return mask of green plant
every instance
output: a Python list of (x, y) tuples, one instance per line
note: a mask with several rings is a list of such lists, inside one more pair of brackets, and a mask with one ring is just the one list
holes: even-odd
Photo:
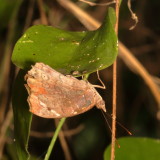
[[(19, 73), (15, 82), (13, 92), (13, 108), (14, 114), (15, 136), (15, 141), (17, 148), (17, 152), (18, 158), (24, 160), (29, 158), (29, 154), (27, 149), (28, 145), (29, 134), (32, 118), (32, 116), (28, 109), (27, 101), (27, 95), (26, 91), (24, 87), (24, 76), (29, 68), (36, 62), (42, 62), (49, 65), (58, 71), (64, 74), (70, 74), (74, 71), (78, 71), (80, 76), (85, 74), (89, 74), (98, 70), (104, 69), (113, 63), (116, 58), (117, 54), (117, 38), (114, 31), (115, 18), (115, 14), (113, 9), (109, 7), (107, 15), (104, 21), (100, 28), (94, 31), (78, 32), (70, 32), (47, 26), (34, 26), (27, 30), (24, 34), (18, 41), (15, 46), (12, 57), (12, 62), (18, 67), (22, 69)], [(22, 96), (20, 100), (19, 98), (20, 94)]]

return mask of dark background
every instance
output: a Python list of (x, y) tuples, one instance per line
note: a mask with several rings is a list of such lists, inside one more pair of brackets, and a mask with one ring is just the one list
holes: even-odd
[[(22, 2), (19, 0), (0, 0), (0, 116), (1, 134), (5, 127), (7, 128), (6, 133), (1, 137), (4, 141), (0, 145), (1, 159), (13, 160), (15, 156), (15, 152), (13, 152), (13, 138), (14, 140), (13, 129), (12, 112), (10, 108), (11, 104), (11, 91), (17, 71), (10, 59), (15, 43), (29, 26), (36, 24), (42, 24), (41, 17), (41, 13), (38, 1), (30, 0), (23, 0)], [(120, 10), (119, 29), (119, 40), (125, 44), (134, 55), (143, 65), (148, 72), (152, 75), (154, 80), (158, 87), (160, 86), (160, 19), (159, 21), (160, 13), (160, 0), (150, 0), (132, 0), (131, 2), (133, 11), (137, 14), (139, 21), (134, 30), (128, 30), (134, 24), (127, 6), (127, 1), (123, 0)], [(132, 132), (133, 136), (144, 137), (160, 138), (160, 124), (157, 116), (158, 106), (150, 90), (141, 77), (137, 75), (124, 63), (122, 59), (118, 57), (117, 62), (117, 118), (119, 122)], [(88, 160), (86, 159), (98, 160), (102, 159), (104, 150), (111, 143), (111, 133), (105, 119), (100, 110), (93, 108), (91, 111), (75, 117), (68, 118), (64, 126), (64, 135), (66, 135), (66, 140), (71, 156), (73, 160)], [(44, 119), (34, 116), (32, 124), (32, 128), (29, 146), (29, 150), (31, 154), (36, 156), (36, 159), (43, 159), (51, 139), (52, 132), (55, 130), (55, 124), (53, 120)], [(62, 7), (57, 1), (51, 0), (44, 0), (42, 5), (48, 20), (48, 25), (71, 31), (82, 31), (86, 29), (76, 18), (73, 14)], [(106, 90), (98, 89), (103, 98), (106, 102), (106, 108), (111, 115), (112, 97), (112, 65), (110, 67), (100, 72), (100, 77), (105, 84), (107, 89)], [(81, 2), (74, 1), (77, 5), (102, 23), (107, 7), (103, 6), (90, 6)], [(56, 160), (65, 159), (64, 153), (65, 151), (58, 139), (53, 151), (51, 160), (52, 159)], [(127, 132), (121, 127), (117, 125), (117, 137), (129, 136)], [(100, 84), (96, 74), (92, 74), (89, 79), (90, 82), (94, 84)], [(107, 118), (111, 126), (111, 120), (110, 116), (107, 116)], [(94, 2), (100, 3), (105, 2), (98, 0)], [(16, 10), (17, 16), (14, 16)], [(16, 4), (21, 3), (19, 6)]]

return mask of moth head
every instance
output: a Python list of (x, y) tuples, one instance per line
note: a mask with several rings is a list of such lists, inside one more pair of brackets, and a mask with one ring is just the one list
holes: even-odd
[(105, 103), (103, 100), (104, 99), (99, 99), (96, 104), (96, 106), (98, 109), (102, 109), (105, 113), (106, 112)]

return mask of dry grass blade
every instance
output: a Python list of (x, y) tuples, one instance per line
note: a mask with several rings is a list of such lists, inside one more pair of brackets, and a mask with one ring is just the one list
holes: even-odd
[[(84, 125), (79, 125), (77, 128), (68, 130), (64, 130), (63, 133), (64, 131), (64, 136), (66, 137), (70, 137), (75, 135), (82, 131), (84, 129)], [(44, 132), (44, 133), (31, 130), (30, 135), (31, 136), (37, 138), (48, 138), (52, 137), (54, 133), (52, 132)]]
[(95, 3), (90, 1), (84, 0), (79, 0), (79, 1), (89, 4), (91, 6), (107, 6), (112, 4), (116, 2), (115, 0), (111, 1), (112, 2), (102, 3)]
[(23, 31), (24, 33), (26, 29), (30, 26), (33, 14), (34, 7), (35, 1), (36, 0), (30, 0), (29, 5), (27, 12), (27, 14), (24, 27)]
[(48, 23), (48, 22), (43, 6), (44, 8), (43, 0), (39, 0), (37, 1), (40, 14), (41, 24), (47, 25)]
[(5, 135), (8, 128), (10, 124), (13, 117), (13, 112), (10, 104), (10, 108), (9, 111), (8, 111), (5, 119), (0, 131), (0, 160), (2, 158), (4, 145), (5, 145), (6, 137)]

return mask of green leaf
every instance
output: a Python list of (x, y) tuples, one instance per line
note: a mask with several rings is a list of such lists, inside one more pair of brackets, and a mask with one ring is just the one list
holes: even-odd
[(109, 8), (108, 13), (104, 21), (104, 22), (100, 28), (94, 31), (78, 32), (72, 32), (66, 31), (48, 26), (38, 25), (39, 26), (34, 26), (27, 30), (23, 36), (19, 40), (15, 46), (12, 57), (12, 60), (14, 64), (22, 69), (28, 70), (30, 66), (36, 62), (42, 62), (51, 66), (51, 67), (64, 74), (70, 74), (74, 71), (78, 71), (79, 75), (95, 72), (98, 69), (103, 69), (111, 65), (114, 61), (117, 55), (117, 38), (114, 29), (115, 17), (115, 13), (113, 8)]
[[(116, 146), (115, 159), (116, 160), (155, 160), (159, 159), (160, 155), (160, 140), (153, 139), (149, 138), (140, 138), (130, 137), (132, 138), (126, 137), (128, 138), (122, 138), (118, 139), (118, 143), (120, 144), (120, 148), (117, 148)], [(110, 159), (110, 156), (111, 146), (110, 146), (106, 148), (104, 155), (104, 160), (106, 160)]]
[(25, 71), (20, 70), (20, 72), (19, 72), (14, 85), (12, 96), (12, 102), (14, 117), (14, 126), (15, 140), (17, 155), (18, 158), (17, 159), (21, 160), (25, 160), (29, 159), (29, 154), (27, 150), (28, 146), (28, 142), (30, 129), (32, 117), (32, 115), (29, 111), (28, 105), (27, 102), (27, 92), (24, 86), (24, 75), (26, 74)]

